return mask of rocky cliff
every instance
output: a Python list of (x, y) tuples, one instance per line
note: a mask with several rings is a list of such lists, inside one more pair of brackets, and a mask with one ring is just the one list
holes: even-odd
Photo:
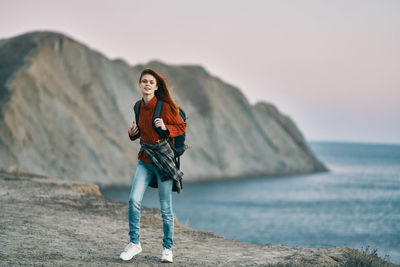
[(282, 114), (270, 103), (251, 105), (239, 89), (210, 74), (202, 66), (190, 65), (169, 65), (159, 61), (152, 61), (144, 65), (130, 66), (122, 60), (112, 60), (67, 36), (51, 32), (33, 32), (0, 41), (0, 168), (6, 169), (15, 168), (62, 178), (69, 177), (100, 184), (130, 184), (137, 162), (138, 143), (129, 141), (126, 131), (134, 118), (133, 105), (141, 97), (138, 86), (138, 78), (143, 67), (152, 67), (167, 77), (173, 96), (188, 116), (187, 143), (191, 148), (183, 155), (182, 164), (185, 180), (234, 177), (260, 174), (279, 175), (322, 171), (326, 170), (325, 166), (318, 160), (310, 149), (300, 131), (289, 117)]

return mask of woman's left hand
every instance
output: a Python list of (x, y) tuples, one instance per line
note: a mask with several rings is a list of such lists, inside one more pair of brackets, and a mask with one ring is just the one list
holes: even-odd
[(160, 126), (162, 130), (166, 131), (167, 129), (162, 119), (160, 118), (156, 118), (154, 121), (155, 125), (158, 129)]

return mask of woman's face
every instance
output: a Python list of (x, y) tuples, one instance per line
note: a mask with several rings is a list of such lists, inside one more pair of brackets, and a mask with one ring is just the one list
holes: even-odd
[(149, 74), (144, 74), (139, 82), (139, 86), (141, 90), (142, 95), (154, 95), (154, 93), (158, 88), (156, 79), (153, 75)]

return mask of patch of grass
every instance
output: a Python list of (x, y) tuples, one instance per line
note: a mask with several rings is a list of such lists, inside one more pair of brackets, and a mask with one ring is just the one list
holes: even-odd
[(17, 181), (22, 180), (18, 177), (14, 176), (13, 177), (9, 176), (7, 177), (3, 177), (5, 178), (1, 177), (4, 179), (4, 181)]
[(347, 261), (345, 262), (343, 266), (346, 267), (390, 267), (399, 266), (389, 262), (390, 258), (390, 256), (389, 255), (385, 255), (382, 260), (378, 255), (378, 250), (376, 249), (370, 249), (370, 246), (368, 246), (364, 249), (358, 250), (355, 249), (351, 250), (351, 251), (348, 255)]
[(141, 221), (141, 223), (148, 225), (155, 226), (162, 226), (162, 220), (161, 220), (158, 218), (150, 216), (142, 216)]
[(291, 263), (285, 263), (269, 264), (264, 266), (269, 267), (308, 267), (304, 265), (305, 264), (299, 263), (295, 263), (289, 262)]

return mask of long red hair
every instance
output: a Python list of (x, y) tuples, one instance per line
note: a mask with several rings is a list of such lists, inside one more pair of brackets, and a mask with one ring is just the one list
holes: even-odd
[(142, 72), (139, 79), (139, 84), (141, 80), (143, 75), (148, 74), (152, 75), (155, 79), (156, 79), (158, 88), (155, 92), (155, 96), (159, 99), (169, 104), (174, 115), (178, 115), (179, 113), (178, 105), (175, 102), (171, 96), (167, 85), (166, 78), (153, 69), (149, 68), (145, 68)]

